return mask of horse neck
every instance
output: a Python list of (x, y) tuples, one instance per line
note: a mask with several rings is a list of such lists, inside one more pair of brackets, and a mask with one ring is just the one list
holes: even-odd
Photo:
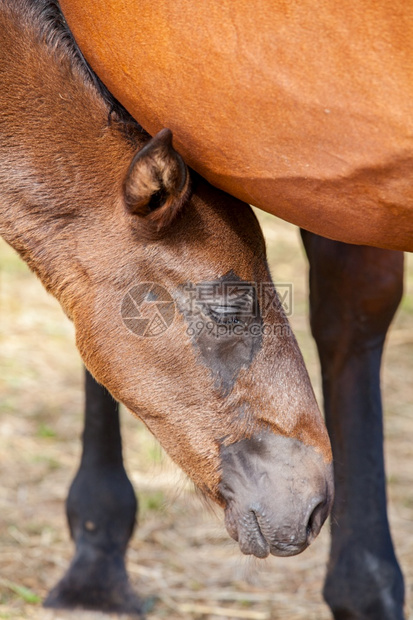
[[(41, 279), (48, 290), (58, 297), (67, 312), (65, 293), (67, 288), (80, 287), (81, 256), (79, 249), (100, 241), (105, 220), (111, 219), (115, 203), (120, 200), (123, 175), (127, 169), (133, 149), (117, 124), (108, 124), (109, 108), (82, 70), (60, 46), (46, 44), (39, 35), (39, 25), (29, 19), (25, 0), (16, 0), (12, 10), (7, 9), (7, 1), (0, 10), (0, 44), (2, 49), (0, 105), (0, 233), (20, 254)], [(19, 16), (18, 6), (26, 8)]]

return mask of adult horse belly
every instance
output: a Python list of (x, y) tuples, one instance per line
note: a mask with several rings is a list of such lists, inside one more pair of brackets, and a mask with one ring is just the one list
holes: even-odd
[(413, 3), (402, 0), (351, 0), (345, 3), (329, 0), (314, 4), (313, 0), (192, 0), (61, 0), (60, 5), (86, 59), (112, 92), (151, 135), (166, 126), (173, 130), (176, 146), (193, 168), (215, 185), (248, 202), (311, 231), (340, 241), (413, 251)]

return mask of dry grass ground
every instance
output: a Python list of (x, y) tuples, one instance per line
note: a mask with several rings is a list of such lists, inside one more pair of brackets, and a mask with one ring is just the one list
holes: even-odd
[[(65, 523), (64, 503), (68, 487), (79, 459), (82, 416), (82, 369), (73, 341), (73, 329), (56, 304), (4, 243), (0, 252), (0, 618), (47, 620), (107, 618), (101, 614), (59, 613), (44, 610), (39, 602), (68, 566), (72, 550)], [(329, 542), (327, 526), (309, 550), (295, 558), (255, 561), (241, 556), (235, 543), (229, 540), (220, 516), (207, 511), (189, 484), (169, 461), (143, 426), (124, 411), (122, 417), (127, 468), (141, 501), (140, 520), (127, 559), (134, 586), (148, 602), (148, 620), (167, 618), (171, 620), (243, 618), (254, 620), (327, 620), (331, 617), (320, 596)], [(413, 262), (410, 256), (407, 282), (408, 290), (387, 346), (383, 379), (385, 398), (386, 452), (389, 486), (390, 518), (399, 558), (406, 577), (408, 605), (412, 602), (413, 570), (413, 380)], [(316, 391), (319, 397), (318, 365), (308, 328), (306, 293), (306, 265), (295, 228), (262, 214), (274, 281), (293, 282), (295, 309), (292, 322), (303, 350)]]

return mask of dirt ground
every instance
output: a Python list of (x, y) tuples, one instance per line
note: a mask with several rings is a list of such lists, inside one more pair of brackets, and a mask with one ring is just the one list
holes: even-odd
[[(45, 293), (39, 283), (8, 247), (2, 244), (0, 252), (0, 618), (46, 620), (70, 619), (93, 620), (108, 618), (101, 614), (55, 612), (41, 608), (41, 600), (67, 568), (72, 552), (64, 515), (64, 500), (79, 459), (82, 416), (82, 368), (74, 343), (73, 328), (53, 299)], [(221, 513), (207, 510), (187, 480), (168, 459), (142, 425), (123, 410), (122, 419), (127, 468), (139, 497), (141, 506), (140, 519), (128, 555), (128, 566), (135, 588), (146, 601), (149, 620), (165, 618), (171, 620), (243, 618), (253, 620), (327, 620), (332, 617), (322, 600), (321, 591), (329, 543), (328, 526), (305, 554), (292, 558), (272, 558), (262, 561), (244, 558), (226, 533)], [(408, 611), (412, 605), (413, 569), (413, 262), (410, 256), (407, 277), (407, 292), (387, 345), (383, 375), (385, 402), (386, 452), (391, 527), (406, 581)], [(282, 283), (292, 282), (294, 286), (294, 312), (292, 323), (303, 350), (318, 398), (321, 392), (314, 346), (308, 331), (306, 292), (306, 266), (296, 229), (270, 216), (262, 215), (274, 281)]]

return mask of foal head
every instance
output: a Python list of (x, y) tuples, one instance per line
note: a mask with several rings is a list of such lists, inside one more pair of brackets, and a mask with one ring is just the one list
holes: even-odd
[(88, 367), (109, 390), (149, 427), (175, 461), (182, 467), (202, 490), (225, 507), (227, 528), (245, 553), (289, 555), (303, 550), (319, 531), (332, 501), (331, 457), (328, 439), (298, 347), (271, 282), (262, 234), (250, 207), (195, 178), (189, 195), (189, 173), (182, 159), (172, 148), (170, 131), (164, 130), (135, 153), (124, 177), (119, 196), (104, 208), (107, 219), (84, 266), (88, 275), (88, 293), (76, 298), (70, 311), (77, 327), (77, 344)]

